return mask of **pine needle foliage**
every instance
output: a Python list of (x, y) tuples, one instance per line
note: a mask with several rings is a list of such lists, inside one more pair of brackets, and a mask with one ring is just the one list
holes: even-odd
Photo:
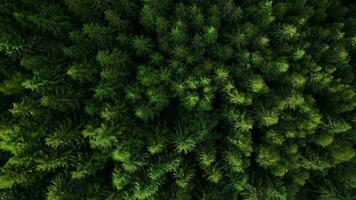
[(298, 200), (302, 199), (337, 200), (356, 200), (356, 3), (350, 0), (114, 0), (0, 0), (0, 200), (168, 200), (172, 199), (183, 200)]

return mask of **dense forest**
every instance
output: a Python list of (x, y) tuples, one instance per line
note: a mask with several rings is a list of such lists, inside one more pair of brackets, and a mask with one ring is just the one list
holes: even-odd
[(356, 2), (352, 0), (0, 0), (0, 200), (314, 200), (356, 200)]

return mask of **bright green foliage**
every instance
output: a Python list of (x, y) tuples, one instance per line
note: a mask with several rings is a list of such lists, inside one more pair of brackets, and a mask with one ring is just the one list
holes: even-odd
[(350, 0), (87, 0), (0, 0), (0, 200), (168, 200), (172, 199), (183, 200), (305, 200), (310, 199), (331, 200), (356, 199), (356, 3)]

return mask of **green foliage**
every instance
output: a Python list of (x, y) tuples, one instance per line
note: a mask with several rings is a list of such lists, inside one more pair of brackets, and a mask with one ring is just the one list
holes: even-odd
[(136, 36), (133, 41), (133, 47), (136, 51), (136, 55), (139, 56), (146, 56), (150, 53), (153, 46), (152, 45), (150, 40), (141, 35), (142, 36)]
[(356, 76), (355, 63), (356, 41), (356, 4), (350, 0), (236, 0), (67, 0), (63, 1), (17, 0), (1, 0), (0, 8), (0, 199), (9, 200), (77, 200), (198, 199), (212, 200), (239, 199), (255, 200), (340, 199), (356, 199)]

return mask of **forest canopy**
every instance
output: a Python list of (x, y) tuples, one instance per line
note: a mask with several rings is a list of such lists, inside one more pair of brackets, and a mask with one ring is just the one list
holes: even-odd
[(355, 60), (356, 44), (356, 2), (352, 0), (0, 0), (0, 200), (238, 200), (356, 200), (356, 76)]

